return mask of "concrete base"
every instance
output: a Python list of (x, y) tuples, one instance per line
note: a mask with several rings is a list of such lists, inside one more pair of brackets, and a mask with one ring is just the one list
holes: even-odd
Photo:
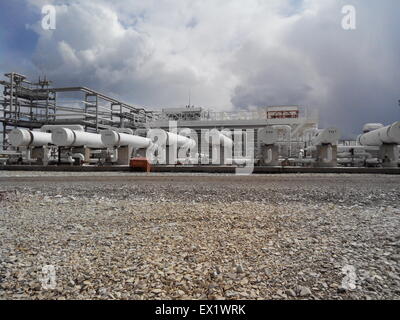
[(47, 165), (48, 163), (48, 151), (47, 147), (36, 147), (31, 150), (31, 158), (33, 159), (37, 159), (36, 163), (39, 165)]
[(323, 144), (321, 145), (317, 145), (316, 148), (316, 160), (314, 164), (314, 166), (319, 167), (337, 167), (337, 146), (333, 146), (330, 144)]
[(280, 165), (279, 160), (279, 147), (276, 145), (262, 145), (261, 148), (261, 165), (266, 166), (278, 166)]
[(397, 144), (384, 144), (380, 147), (379, 154), (379, 158), (382, 162), (382, 166), (388, 168), (397, 168), (399, 163), (399, 149)]
[(90, 150), (89, 148), (85, 148), (83, 149), (84, 159), (85, 163), (90, 163), (90, 159), (91, 153), (90, 155)]
[(125, 146), (117, 149), (118, 154), (118, 158), (116, 164), (119, 165), (129, 165), (131, 157), (132, 157), (133, 149), (131, 146)]

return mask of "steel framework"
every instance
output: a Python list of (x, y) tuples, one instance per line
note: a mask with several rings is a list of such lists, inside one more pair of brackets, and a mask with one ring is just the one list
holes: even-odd
[[(32, 129), (39, 128), (45, 125), (56, 125), (79, 124), (85, 126), (87, 131), (93, 132), (114, 127), (137, 129), (146, 128), (153, 117), (153, 113), (143, 108), (130, 105), (101, 93), (85, 87), (65, 87), (57, 88), (51, 87), (51, 82), (45, 78), (33, 83), (26, 80), (26, 76), (14, 72), (5, 74), (7, 81), (0, 81), (4, 88), (3, 96), (0, 100), (0, 121), (2, 125), (2, 133), (4, 149), (8, 148), (5, 142), (7, 132), (16, 127), (22, 127)], [(67, 96), (65, 100), (59, 98)]]

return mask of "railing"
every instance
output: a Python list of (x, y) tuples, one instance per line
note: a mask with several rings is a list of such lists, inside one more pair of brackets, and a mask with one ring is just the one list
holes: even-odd
[[(258, 120), (269, 120), (267, 113), (268, 109), (261, 109), (256, 111), (236, 111), (226, 112), (204, 111), (202, 112), (200, 117), (194, 121), (223, 121)], [(318, 122), (318, 110), (308, 108), (304, 108), (299, 114), (298, 118), (293, 118), (271, 119), (274, 120), (308, 120)], [(155, 112), (154, 121), (161, 121), (172, 120), (168, 115), (162, 112)], [(186, 119), (178, 119), (183, 121)]]

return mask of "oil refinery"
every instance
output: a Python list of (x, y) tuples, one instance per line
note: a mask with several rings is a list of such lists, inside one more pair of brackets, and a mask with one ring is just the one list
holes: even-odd
[(24, 75), (8, 72), (0, 83), (4, 88), (1, 102), (0, 119), (2, 126), (2, 145), (0, 153), (0, 167), (5, 168), (16, 168), (22, 165), (41, 167), (56, 166), (118, 168), (141, 168), (147, 163), (146, 168), (168, 171), (186, 167), (237, 167), (248, 165), (263, 168), (285, 167), (296, 168), (399, 168), (400, 121), (388, 124), (372, 123), (366, 124), (355, 141), (343, 141), (340, 127), (319, 128), (319, 110), (303, 106), (265, 106), (254, 111), (216, 112), (188, 105), (183, 108), (167, 108), (159, 111), (127, 104), (101, 93), (85, 87), (52, 87), (47, 78), (31, 83)]

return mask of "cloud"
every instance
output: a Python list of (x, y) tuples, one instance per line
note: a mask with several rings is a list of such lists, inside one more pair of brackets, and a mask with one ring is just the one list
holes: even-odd
[[(53, 31), (42, 30), (39, 23), (33, 27), (39, 37), (32, 61), (40, 72), (47, 74), (58, 85), (84, 85), (119, 97), (131, 103), (155, 107), (181, 106), (187, 103), (189, 90), (194, 104), (219, 110), (242, 109), (275, 104), (301, 104), (321, 109), (322, 125), (337, 125), (348, 133), (357, 133), (365, 122), (390, 122), (398, 119), (397, 107), (400, 57), (397, 31), (400, 27), (396, 17), (400, 4), (395, 0), (374, 1), (370, 0), (323, 0), (217, 1), (155, 0), (143, 1), (135, 0), (99, 1), (95, 3), (81, 0), (61, 1), (54, 0), (57, 10), (57, 29)], [(341, 27), (342, 5), (355, 5), (357, 12), (357, 30), (345, 32)]]

